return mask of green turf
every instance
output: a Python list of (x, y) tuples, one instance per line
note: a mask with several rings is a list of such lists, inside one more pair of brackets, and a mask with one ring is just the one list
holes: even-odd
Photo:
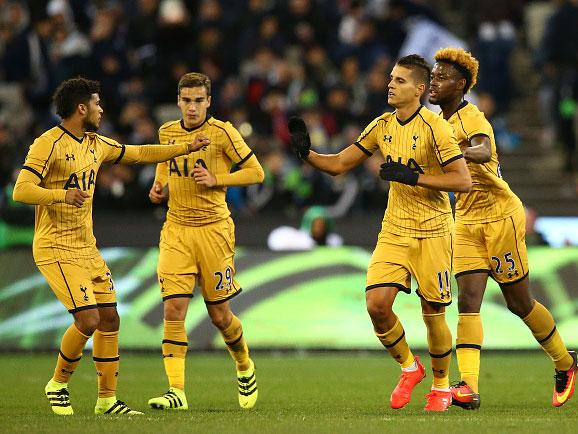
[(412, 402), (405, 409), (394, 411), (388, 407), (388, 397), (396, 382), (399, 370), (385, 353), (331, 354), (298, 356), (294, 353), (274, 355), (265, 353), (253, 355), (258, 367), (259, 401), (254, 411), (243, 411), (238, 407), (232, 363), (226, 354), (189, 356), (187, 376), (189, 411), (173, 413), (150, 410), (146, 405), (147, 399), (167, 390), (160, 356), (148, 354), (123, 354), (118, 396), (134, 408), (145, 411), (145, 416), (128, 418), (93, 416), (96, 389), (94, 369), (87, 353), (71, 384), (71, 396), (76, 415), (68, 418), (53, 416), (43, 395), (43, 388), (52, 372), (54, 356), (48, 355), (2, 354), (0, 360), (3, 375), (0, 420), (0, 432), (62, 433), (75, 432), (165, 432), (204, 432), (307, 433), (311, 432), (366, 433), (396, 432), (400, 433), (471, 432), (498, 433), (512, 432), (561, 433), (578, 432), (578, 396), (561, 408), (553, 408), (550, 403), (553, 384), (553, 372), (549, 359), (542, 353), (519, 352), (506, 354), (486, 353), (482, 361), (482, 408), (478, 411), (465, 411), (454, 406), (445, 414), (427, 414), (423, 411), (424, 395), (429, 390), (429, 381), (425, 381), (415, 389)]

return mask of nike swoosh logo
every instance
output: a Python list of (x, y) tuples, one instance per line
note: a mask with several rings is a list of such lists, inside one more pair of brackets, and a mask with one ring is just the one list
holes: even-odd
[(459, 392), (456, 393), (457, 397), (469, 397), (473, 396), (473, 393), (465, 393), (465, 394), (461, 392), (457, 391)]
[(568, 398), (568, 396), (571, 390), (572, 390), (572, 386), (575, 380), (576, 372), (573, 372), (569, 382), (569, 386), (566, 390), (564, 394), (560, 395), (557, 394), (556, 397), (558, 403), (564, 403)]

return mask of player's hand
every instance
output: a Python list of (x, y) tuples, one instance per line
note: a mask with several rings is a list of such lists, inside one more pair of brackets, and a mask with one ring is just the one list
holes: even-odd
[(159, 204), (163, 202), (167, 199), (168, 196), (165, 191), (161, 183), (157, 181), (156, 181), (151, 188), (149, 192), (149, 197), (150, 201), (154, 204)]
[(419, 174), (407, 166), (399, 162), (386, 162), (380, 166), (381, 168), (379, 173), (381, 178), (385, 180), (397, 182), (413, 186), (417, 185)]
[(307, 128), (305, 123), (302, 118), (296, 117), (291, 117), (288, 123), (288, 127), (290, 135), (290, 143), (293, 150), (296, 154), (301, 160), (305, 159), (308, 155), (310, 151), (311, 145), (310, 139)]
[(189, 152), (194, 152), (199, 150), (204, 147), (209, 145), (211, 141), (210, 141), (209, 137), (202, 133), (199, 133), (195, 138), (193, 142), (188, 144), (189, 150)]
[(82, 190), (76, 189), (70, 189), (66, 191), (65, 199), (65, 203), (72, 205), (78, 208), (81, 208), (86, 200), (90, 195)]
[(193, 175), (194, 179), (197, 184), (204, 185), (208, 187), (212, 187), (216, 186), (217, 181), (215, 176), (211, 172), (205, 168), (199, 163), (196, 163), (193, 171)]

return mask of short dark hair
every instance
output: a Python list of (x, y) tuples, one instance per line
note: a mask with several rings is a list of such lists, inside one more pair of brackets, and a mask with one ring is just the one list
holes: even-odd
[(402, 66), (411, 70), (413, 78), (420, 83), (428, 84), (430, 80), (431, 67), (426, 60), (422, 57), (416, 54), (412, 54), (407, 56), (401, 57), (396, 63), (397, 65)]
[(63, 81), (58, 87), (55, 92), (52, 99), (56, 109), (56, 113), (62, 118), (65, 119), (71, 116), (75, 111), (79, 104), (88, 104), (88, 103), (94, 93), (100, 93), (100, 83), (97, 81), (87, 79), (80, 77), (75, 78)]
[(211, 96), (211, 81), (209, 77), (201, 73), (191, 72), (193, 73), (188, 73), (182, 76), (178, 84), (178, 95), (180, 95), (182, 88), (205, 87), (207, 92), (207, 96)]

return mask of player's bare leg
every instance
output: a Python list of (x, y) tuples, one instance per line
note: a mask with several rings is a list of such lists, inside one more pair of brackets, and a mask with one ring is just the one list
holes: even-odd
[(405, 338), (405, 332), (398, 318), (392, 310), (394, 300), (399, 290), (395, 287), (378, 287), (366, 291), (366, 305), (377, 337), (394, 359), (400, 364), (402, 371), (399, 382), (390, 397), (390, 406), (395, 409), (403, 408), (410, 401), (413, 388), (425, 377), (425, 370), (421, 364), (418, 357), (412, 354)]
[(557, 329), (553, 318), (549, 311), (541, 304), (531, 297), (529, 290), (529, 279), (527, 275), (520, 281), (510, 284), (499, 284), (506, 301), (509, 310), (521, 318), (531, 331), (535, 338), (555, 364), (555, 385), (553, 395), (552, 404), (557, 407), (562, 405), (573, 395), (577, 373), (576, 353), (568, 351)]

